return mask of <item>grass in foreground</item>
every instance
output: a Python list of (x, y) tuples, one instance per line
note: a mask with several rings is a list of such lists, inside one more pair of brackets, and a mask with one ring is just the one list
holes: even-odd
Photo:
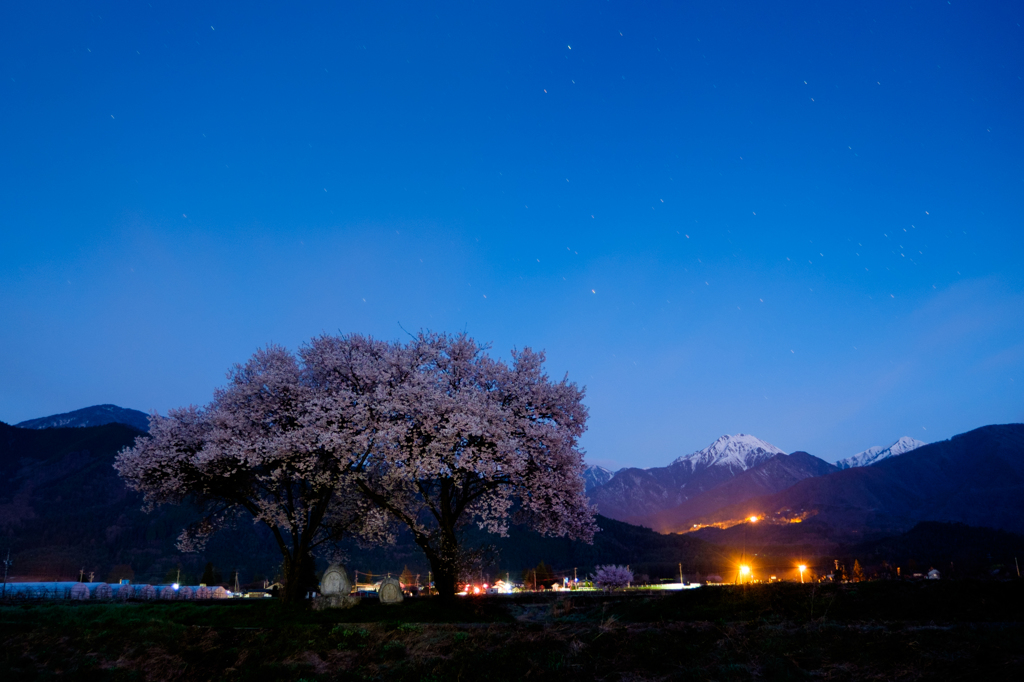
[(54, 603), (0, 606), (0, 678), (7, 680), (37, 679), (116, 680), (342, 680), (555, 679), (559, 680), (718, 679), (1014, 679), (1024, 666), (1021, 583), (868, 584), (829, 587), (781, 585), (704, 589), (680, 594), (544, 598), (540, 595), (462, 600), (446, 610), (433, 600), (417, 600), (390, 607), (367, 603), (346, 611), (318, 613), (266, 603)]

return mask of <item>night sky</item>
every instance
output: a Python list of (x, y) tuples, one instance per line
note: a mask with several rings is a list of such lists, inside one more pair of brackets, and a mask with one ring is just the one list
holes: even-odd
[(591, 417), (583, 443), (590, 463), (657, 467), (726, 433), (751, 433), (789, 451), (803, 449), (830, 461), (907, 435), (930, 443), (985, 424), (1024, 421), (1024, 5), (1018, 2), (700, 3), (581, 2), (577, 3), (196, 3), (138, 2), (6, 3), (0, 18), (0, 419), (10, 423), (105, 402), (148, 411), (208, 401), (229, 367), (270, 341), (295, 348), (319, 332), (358, 332), (395, 340), (421, 329), (468, 333), (505, 358), (514, 346), (546, 349), (548, 373), (585, 384)]

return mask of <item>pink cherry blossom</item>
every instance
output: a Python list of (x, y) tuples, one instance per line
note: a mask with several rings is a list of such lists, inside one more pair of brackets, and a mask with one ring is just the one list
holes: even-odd
[(628, 567), (619, 565), (604, 565), (595, 567), (594, 582), (599, 586), (605, 588), (618, 588), (625, 587), (633, 581), (634, 577), (632, 571)]
[(566, 378), (553, 382), (543, 371), (544, 355), (528, 349), (513, 352), (511, 365), (493, 359), (469, 336), (422, 333), (407, 343), (385, 342), (358, 335), (316, 337), (295, 353), (270, 345), (228, 373), (228, 385), (216, 391), (210, 405), (171, 410), (166, 418), (152, 415), (150, 433), (119, 454), (115, 467), (130, 486), (143, 492), (147, 505), (193, 501), (206, 509), (204, 518), (181, 534), (182, 550), (198, 549), (208, 536), (234, 517), (246, 514), (270, 528), (285, 558), (285, 599), (298, 598), (299, 578), (312, 550), (331, 544), (347, 532), (367, 542), (387, 541), (392, 522), (406, 525), (430, 562), (440, 594), (452, 597), (459, 572), (474, 552), (460, 544), (460, 532), (468, 522), (503, 536), (512, 522), (525, 523), (543, 534), (591, 541), (597, 525), (584, 493), (582, 452), (577, 445), (588, 418), (581, 389)]

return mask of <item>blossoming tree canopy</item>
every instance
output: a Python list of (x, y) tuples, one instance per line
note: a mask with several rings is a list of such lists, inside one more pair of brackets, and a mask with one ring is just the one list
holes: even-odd
[(304, 360), (276, 345), (258, 351), (248, 362), (229, 371), (227, 387), (217, 390), (209, 406), (171, 410), (166, 418), (151, 416), (150, 436), (138, 437), (134, 446), (119, 453), (115, 467), (130, 486), (143, 492), (147, 504), (178, 503), (188, 499), (205, 509), (205, 519), (182, 532), (178, 545), (185, 551), (200, 549), (208, 536), (235, 515), (247, 513), (270, 529), (284, 557), (285, 600), (294, 600), (302, 592), (301, 577), (312, 572), (310, 551), (351, 531), (371, 540), (381, 540), (387, 532), (386, 518), (381, 508), (371, 504), (354, 486), (352, 466), (365, 449), (366, 420), (357, 401), (340, 399), (347, 394), (341, 381), (334, 382), (330, 402), (330, 433), (324, 430), (325, 399), (314, 373)]
[(616, 565), (604, 565), (595, 567), (594, 582), (598, 585), (604, 588), (614, 588), (625, 587), (633, 581), (634, 575), (630, 569), (626, 566)]
[[(408, 344), (391, 346), (373, 360), (380, 383), (374, 386), (365, 411), (372, 423), (373, 441), (357, 465), (357, 484), (367, 497), (408, 527), (431, 564), (436, 586), (442, 596), (454, 595), (459, 569), (468, 552), (459, 543), (459, 527), (474, 521), (484, 530), (505, 535), (511, 522), (525, 522), (541, 533), (591, 541), (596, 528), (594, 513), (584, 494), (582, 454), (576, 445), (588, 418), (581, 389), (566, 379), (552, 382), (542, 369), (544, 355), (527, 349), (513, 353), (511, 366), (491, 358), (467, 335), (421, 334)], [(347, 338), (314, 340), (313, 347), (343, 344)]]

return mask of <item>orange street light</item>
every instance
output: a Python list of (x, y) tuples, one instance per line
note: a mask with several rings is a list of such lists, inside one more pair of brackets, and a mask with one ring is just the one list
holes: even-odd
[(801, 579), (801, 583), (804, 583), (804, 572), (807, 568), (806, 565), (802, 564), (798, 566), (798, 571), (799, 569)]
[(756, 523), (759, 519), (760, 518), (755, 515), (751, 515), (748, 520), (752, 523)]
[(740, 581), (743, 582), (743, 579), (748, 577), (751, 573), (751, 568), (747, 565), (741, 565), (739, 568), (739, 573), (741, 578)]

